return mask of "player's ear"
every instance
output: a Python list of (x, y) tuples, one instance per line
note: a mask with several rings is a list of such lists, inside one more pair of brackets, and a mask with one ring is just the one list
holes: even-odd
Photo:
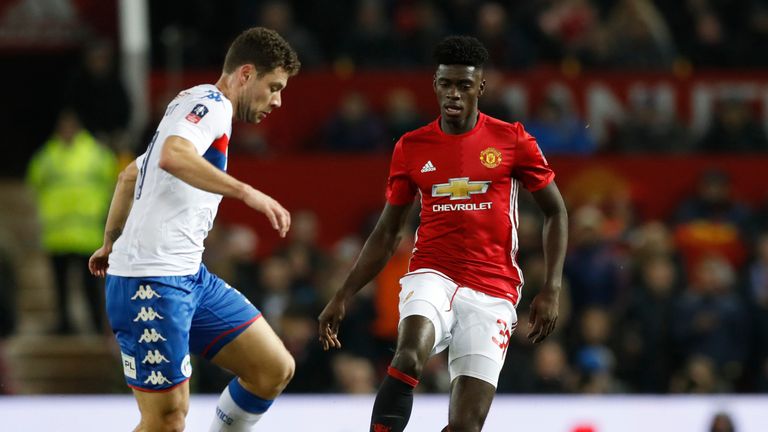
[(483, 79), (481, 82), (479, 90), (479, 92), (478, 96), (481, 96), (484, 92), (486, 85), (486, 81)]
[(433, 80), (432, 85), (433, 83), (433, 88), (436, 92), (437, 88), (437, 78), (436, 74), (437, 73), (433, 74)]
[(255, 78), (256, 72), (255, 67), (250, 64), (243, 64), (239, 69), (239, 80), (241, 84), (245, 84), (250, 80)]

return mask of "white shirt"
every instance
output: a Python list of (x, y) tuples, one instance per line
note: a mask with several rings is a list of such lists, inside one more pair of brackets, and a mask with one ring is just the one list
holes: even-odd
[(233, 109), (230, 101), (213, 85), (201, 85), (181, 92), (167, 107), (166, 112), (145, 153), (135, 160), (140, 172), (136, 181), (133, 205), (122, 234), (115, 243), (109, 259), (108, 274), (133, 277), (190, 275), (198, 272), (204, 248), (203, 242), (212, 226), (222, 196), (204, 191), (193, 187), (163, 170), (158, 165), (163, 146), (167, 138), (175, 135), (186, 139), (194, 144), (199, 154), (221, 170), (226, 170), (227, 150), (231, 129)]

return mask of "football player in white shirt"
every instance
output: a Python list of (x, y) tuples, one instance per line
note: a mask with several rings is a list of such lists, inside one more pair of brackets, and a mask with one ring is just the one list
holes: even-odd
[(136, 431), (183, 431), (189, 404), (190, 353), (198, 354), (237, 375), (221, 394), (210, 431), (249, 431), (293, 377), (294, 360), (260, 313), (244, 296), (207, 270), (201, 262), (203, 242), (213, 222), (222, 196), (237, 198), (269, 219), (273, 228), (284, 238), (290, 226), (290, 214), (276, 200), (225, 173), (232, 118), (256, 124), (281, 105), (281, 92), (301, 67), (294, 50), (274, 31), (256, 27), (241, 33), (229, 48), (221, 76), (215, 85), (201, 85), (182, 92), (171, 102), (147, 150), (121, 173), (107, 219), (103, 246), (92, 255), (88, 264), (92, 274), (107, 278), (107, 308), (110, 324), (121, 348), (124, 375), (137, 400), (142, 417)]

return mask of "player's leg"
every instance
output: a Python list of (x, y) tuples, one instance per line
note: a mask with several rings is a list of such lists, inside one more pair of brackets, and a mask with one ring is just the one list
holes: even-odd
[(133, 392), (138, 404), (141, 415), (141, 421), (133, 432), (145, 432), (166, 431), (170, 432), (183, 431), (185, 428), (185, 420), (189, 407), (189, 388), (188, 381), (186, 381), (166, 392), (146, 392), (134, 389)]
[(409, 274), (401, 280), (400, 307), (400, 320), (396, 350), (393, 359), (376, 397), (372, 414), (370, 431), (375, 432), (385, 431), (394, 432), (403, 431), (409, 420), (413, 403), (413, 391), (420, 379), (423, 368), (431, 353), (436, 352), (444, 348), (445, 337), (451, 325), (450, 298), (449, 293), (455, 291), (456, 285), (446, 278), (436, 273)]
[(192, 373), (189, 352), (189, 331), (196, 304), (196, 293), (192, 286), (195, 276), (147, 278), (119, 277), (108, 275), (106, 285), (106, 302), (109, 321), (120, 346), (123, 370), (127, 384), (133, 389), (142, 416), (137, 431), (184, 431), (184, 419), (188, 410), (189, 389), (188, 380)]
[(490, 383), (474, 377), (461, 375), (455, 378), (451, 384), (451, 388), (449, 414), (449, 432), (478, 432), (481, 430), (486, 418), (495, 394), (496, 387)]
[(260, 312), (239, 292), (202, 267), (199, 285), (201, 296), (198, 308), (193, 319), (190, 338), (190, 349), (194, 352), (237, 375), (223, 391), (219, 399), (211, 431), (250, 431), (293, 377), (294, 361), (280, 339), (261, 316)]
[(295, 362), (279, 338), (264, 319), (258, 319), (247, 327), (241, 334), (222, 348), (212, 359), (213, 363), (230, 371), (236, 375), (221, 395), (217, 407), (217, 415), (210, 431), (250, 431), (293, 377)]
[(398, 338), (396, 351), (385, 377), (377, 393), (372, 412), (371, 423), (371, 432), (396, 432), (403, 431), (410, 417), (413, 403), (413, 391), (419, 381), (423, 367), (429, 357), (433, 347), (435, 338), (435, 328), (429, 318), (417, 315), (412, 315), (403, 319), (398, 328)]
[(493, 399), (511, 334), (517, 323), (516, 311), (510, 302), (468, 289), (462, 290), (454, 301), (457, 322), (453, 332), (453, 337), (449, 350), (449, 369), (451, 377), (451, 389), (448, 432), (473, 432), (481, 430), (486, 418)]

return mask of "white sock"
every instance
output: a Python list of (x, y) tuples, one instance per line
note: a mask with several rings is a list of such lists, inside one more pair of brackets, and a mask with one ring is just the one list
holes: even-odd
[(260, 419), (264, 413), (251, 413), (243, 410), (233, 399), (228, 386), (222, 393), (218, 401), (216, 409), (216, 416), (208, 432), (248, 432), (252, 431), (254, 426)]

